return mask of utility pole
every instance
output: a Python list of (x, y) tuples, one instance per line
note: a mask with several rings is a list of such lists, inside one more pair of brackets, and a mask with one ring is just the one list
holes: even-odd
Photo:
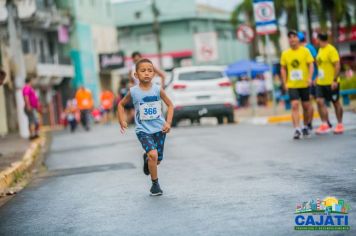
[(16, 22), (15, 17), (17, 17), (16, 7), (13, 1), (8, 1), (7, 5), (8, 13), (8, 25), (9, 41), (11, 52), (11, 56), (12, 62), (16, 65), (15, 74), (15, 91), (17, 111), (19, 130), (20, 135), (22, 138), (26, 138), (29, 136), (28, 121), (25, 115), (24, 110), (24, 101), (22, 93), (22, 88), (24, 85), (26, 74), (25, 63), (23, 54), (22, 49), (21, 40), (19, 39), (19, 35), (18, 31), (16, 27)]
[(310, 43), (311, 36), (309, 30), (309, 21), (307, 11), (307, 0), (303, 0), (303, 15), (305, 27), (306, 37), (307, 42)]
[(295, 30), (300, 31), (299, 15), (300, 6), (299, 1), (300, 0), (295, 0), (296, 10), (296, 17), (297, 29)]
[(160, 35), (160, 27), (158, 19), (158, 17), (160, 13), (157, 7), (156, 2), (155, 0), (151, 0), (151, 8), (153, 16), (153, 32), (155, 36), (156, 45), (157, 49), (158, 59), (160, 68), (162, 68), (162, 59), (161, 55), (162, 51), (162, 47)]

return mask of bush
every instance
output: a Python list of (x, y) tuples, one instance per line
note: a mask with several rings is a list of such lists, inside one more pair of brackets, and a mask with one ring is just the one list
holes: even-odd
[(356, 75), (354, 75), (354, 76), (350, 78), (342, 77), (341, 76), (340, 85), (340, 89), (343, 90), (352, 89), (356, 89)]

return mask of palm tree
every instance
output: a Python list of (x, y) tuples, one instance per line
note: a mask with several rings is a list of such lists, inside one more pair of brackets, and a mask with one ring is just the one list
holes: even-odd
[(319, 15), (319, 20), (320, 18), (321, 22), (325, 20), (325, 24), (321, 24), (321, 29), (323, 30), (327, 30), (326, 24), (327, 20), (331, 22), (331, 28), (332, 38), (333, 42), (336, 42), (338, 37), (338, 29), (340, 25), (340, 22), (345, 22), (347, 27), (347, 28), (351, 28), (352, 20), (352, 16), (349, 10), (348, 4), (347, 0), (320, 0), (321, 6), (322, 12), (321, 10), (321, 15)]

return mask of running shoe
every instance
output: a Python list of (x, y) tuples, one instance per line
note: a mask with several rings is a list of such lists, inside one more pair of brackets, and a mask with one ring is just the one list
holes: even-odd
[(339, 123), (340, 124), (337, 124), (334, 130), (334, 134), (342, 134), (344, 132), (344, 128), (343, 124)]
[(157, 182), (158, 183), (153, 183), (151, 189), (150, 188), (151, 196), (158, 196), (163, 194), (163, 192), (161, 188), (160, 187), (159, 183)]
[(308, 129), (308, 127), (304, 127), (302, 130), (303, 137), (310, 137), (309, 127)]
[(294, 134), (293, 139), (300, 139), (301, 133), (299, 130), (296, 130)]
[(143, 171), (145, 175), (149, 175), (150, 174), (149, 171), (148, 164), (147, 155), (145, 152), (143, 155), (143, 160), (144, 162), (143, 167)]
[(313, 127), (312, 123), (309, 123), (307, 126), (307, 127), (309, 130), (310, 131), (314, 130), (313, 129)]
[(316, 131), (317, 132), (315, 133), (319, 135), (329, 133), (330, 131), (329, 125), (326, 123), (324, 123), (320, 125)]

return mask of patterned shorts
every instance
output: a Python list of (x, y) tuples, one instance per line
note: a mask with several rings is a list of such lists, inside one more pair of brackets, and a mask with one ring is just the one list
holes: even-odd
[(165, 143), (166, 134), (162, 132), (158, 132), (153, 134), (149, 134), (142, 132), (140, 132), (136, 134), (142, 146), (146, 153), (147, 153), (152, 150), (157, 150), (158, 154), (158, 159), (160, 162), (163, 158), (164, 143)]

